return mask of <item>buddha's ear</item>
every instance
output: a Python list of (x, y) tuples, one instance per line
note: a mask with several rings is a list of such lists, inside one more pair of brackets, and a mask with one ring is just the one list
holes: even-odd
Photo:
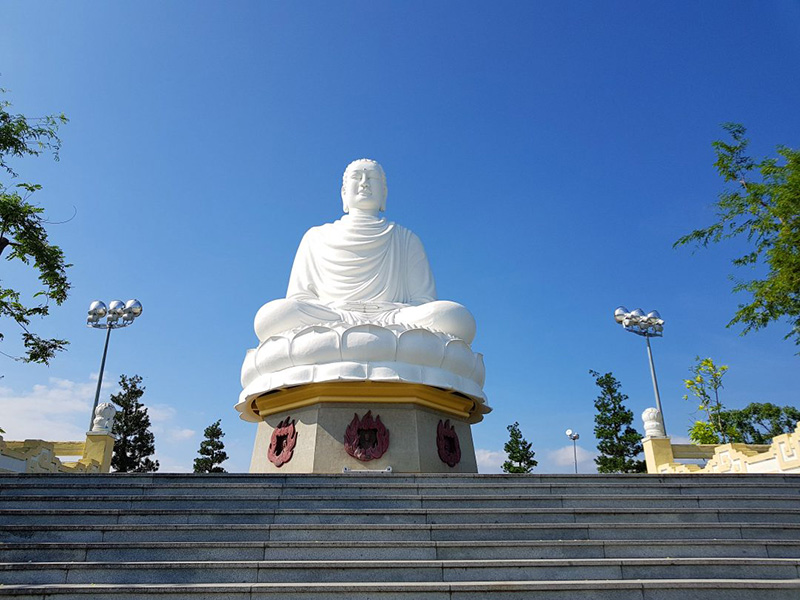
[(349, 206), (346, 199), (345, 192), (345, 187), (343, 183), (341, 190), (341, 195), (343, 207), (343, 212), (345, 213), (349, 213)]
[(379, 211), (382, 212), (386, 212), (386, 201), (388, 194), (388, 188), (384, 183), (384, 192), (380, 206)]

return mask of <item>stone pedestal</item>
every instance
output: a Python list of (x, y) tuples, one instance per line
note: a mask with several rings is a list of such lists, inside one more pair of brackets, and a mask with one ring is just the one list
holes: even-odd
[(91, 431), (86, 433), (86, 440), (83, 449), (81, 462), (95, 461), (100, 463), (100, 473), (109, 473), (116, 436), (109, 431)]
[(476, 401), (462, 394), (419, 384), (367, 382), (314, 383), (268, 393), (253, 400), (249, 408), (260, 417), (250, 469), (250, 473), (341, 473), (346, 468), (352, 470), (384, 470), (390, 467), (393, 472), (414, 473), (477, 473), (477, 466), (469, 422), (475, 420), (475, 412), (481, 409)]

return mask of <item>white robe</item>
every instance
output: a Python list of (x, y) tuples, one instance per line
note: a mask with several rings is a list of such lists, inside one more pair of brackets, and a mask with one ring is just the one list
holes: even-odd
[(419, 305), (436, 300), (435, 284), (424, 248), (419, 238), (409, 230), (385, 219), (366, 216), (347, 215), (335, 222), (312, 228), (304, 235), (295, 257), (286, 298), (316, 302), (335, 308), (362, 310), (355, 307), (366, 305), (366, 312), (379, 312), (406, 305)]
[(310, 229), (302, 239), (294, 261), (286, 297), (265, 304), (256, 315), (255, 326), (256, 334), (262, 342), (272, 335), (297, 328), (325, 323), (399, 325), (407, 328), (420, 327), (447, 333), (471, 343), (475, 333), (475, 321), (467, 309), (457, 303), (437, 300), (434, 280), (422, 243), (416, 235), (403, 227), (380, 218), (362, 215), (346, 215), (338, 221)]

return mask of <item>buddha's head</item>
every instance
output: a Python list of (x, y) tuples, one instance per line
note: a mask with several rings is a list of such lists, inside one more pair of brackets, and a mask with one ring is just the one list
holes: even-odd
[(386, 209), (386, 199), (388, 191), (385, 174), (380, 164), (370, 159), (363, 158), (351, 162), (344, 171), (341, 193), (344, 213), (349, 213), (351, 208), (366, 212), (377, 213)]

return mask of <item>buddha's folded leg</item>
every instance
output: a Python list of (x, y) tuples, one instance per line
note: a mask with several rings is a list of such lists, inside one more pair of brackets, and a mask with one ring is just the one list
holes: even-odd
[(291, 298), (274, 300), (263, 305), (256, 314), (254, 325), (256, 334), (261, 342), (265, 341), (270, 336), (290, 330), (300, 326), (324, 323), (334, 323), (342, 320), (339, 313), (323, 305)]
[(433, 301), (421, 305), (404, 307), (394, 312), (393, 321), (397, 323), (448, 333), (463, 340), (469, 344), (473, 341), (476, 331), (475, 319), (468, 309), (457, 303), (450, 301)]

